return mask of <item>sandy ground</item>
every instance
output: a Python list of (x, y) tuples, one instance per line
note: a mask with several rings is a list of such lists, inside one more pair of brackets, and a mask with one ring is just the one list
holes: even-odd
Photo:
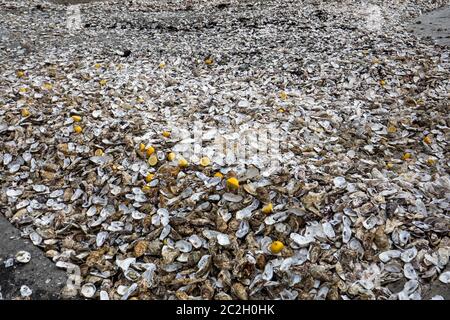
[[(66, 283), (66, 274), (55, 266), (43, 253), (39, 248), (35, 246), (28, 240), (21, 238), (20, 231), (11, 225), (6, 218), (0, 214), (0, 292), (3, 299), (14, 299), (20, 296), (20, 288), (24, 285), (28, 286), (33, 292), (31, 296), (32, 300), (41, 299), (58, 299), (60, 290)], [(17, 252), (23, 250), (31, 254), (31, 261), (25, 265), (15, 261), (13, 266), (6, 267), (5, 263), (9, 258), (14, 258)]]
[(414, 20), (409, 29), (414, 32), (421, 37), (427, 38), (428, 37), (434, 40), (437, 44), (441, 45), (450, 46), (450, 7), (446, 7), (435, 11), (427, 13), (421, 16)]

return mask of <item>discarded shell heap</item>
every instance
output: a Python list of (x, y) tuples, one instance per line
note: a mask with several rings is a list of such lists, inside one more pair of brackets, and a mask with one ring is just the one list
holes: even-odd
[[(101, 299), (424, 299), (433, 281), (449, 283), (449, 206), (450, 190), (448, 142), (450, 73), (448, 51), (405, 32), (405, 21), (423, 11), (438, 7), (447, 1), (403, 1), (401, 5), (374, 1), (381, 15), (381, 26), (368, 28), (366, 7), (350, 1), (260, 1), (195, 1), (189, 6), (161, 1), (101, 2), (81, 5), (82, 30), (67, 30), (66, 7), (41, 1), (0, 1), (0, 70), (0, 211), (59, 267), (81, 271), (80, 288), (66, 287), (62, 296)], [(206, 155), (193, 162), (173, 149), (177, 142), (172, 125), (190, 129), (199, 120), (216, 135), (227, 135), (246, 125), (281, 130), (279, 166), (269, 173), (259, 157), (218, 163)], [(22, 296), (27, 297), (38, 288), (22, 287)], [(16, 259), (26, 263), (30, 256), (21, 252)]]

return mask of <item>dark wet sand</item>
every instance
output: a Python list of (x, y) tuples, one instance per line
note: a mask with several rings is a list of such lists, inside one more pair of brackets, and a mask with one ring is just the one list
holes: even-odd
[[(33, 292), (31, 296), (33, 300), (48, 299), (56, 299), (60, 298), (60, 292), (67, 281), (67, 276), (65, 272), (57, 268), (53, 262), (45, 256), (44, 252), (40, 249), (32, 244), (29, 240), (21, 237), (21, 232), (16, 228), (0, 213), (0, 286), (3, 299), (9, 300), (20, 296), (20, 289), (22, 285), (28, 286)], [(15, 262), (13, 266), (6, 268), (4, 263), (7, 259), (12, 258), (21, 250), (25, 250), (31, 254), (31, 261), (26, 264)]]
[(429, 37), (434, 40), (437, 44), (446, 46), (450, 46), (450, 6), (449, 6), (427, 13), (415, 19), (409, 27), (409, 30), (415, 33), (419, 36), (424, 38)]

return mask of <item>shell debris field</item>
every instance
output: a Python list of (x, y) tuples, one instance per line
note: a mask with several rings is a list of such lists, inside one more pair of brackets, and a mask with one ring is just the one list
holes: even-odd
[[(115, 300), (140, 299), (423, 299), (433, 280), (449, 284), (450, 226), (449, 127), (450, 69), (448, 49), (404, 31), (407, 23), (415, 16), (449, 3), (445, 1), (369, 1), (378, 5), (376, 20), (365, 9), (364, 1), (226, 1), (192, 1), (188, 8), (184, 2), (150, 1), (82, 3), (78, 14), (65, 6), (43, 1), (0, 0), (0, 211), (61, 269), (80, 268), (80, 288), (65, 288), (62, 298)], [(212, 150), (219, 138), (226, 145), (221, 158)], [(34, 258), (23, 251), (14, 258), (23, 264)], [(24, 287), (19, 290), (24, 298), (39, 289)], [(201, 123), (201, 149), (193, 130)], [(260, 134), (255, 138), (244, 134), (254, 127)], [(229, 141), (249, 147), (242, 153)], [(182, 148), (192, 144), (193, 154)]]

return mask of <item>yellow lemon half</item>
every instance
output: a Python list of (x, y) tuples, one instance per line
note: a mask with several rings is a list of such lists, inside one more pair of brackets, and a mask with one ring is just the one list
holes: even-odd
[(226, 186), (231, 189), (238, 189), (239, 187), (239, 182), (237, 178), (233, 177), (229, 178), (228, 178), (226, 182)]
[(30, 114), (29, 110), (25, 108), (21, 110), (21, 113), (22, 117), (28, 117)]
[(267, 204), (263, 207), (261, 211), (265, 214), (269, 214), (273, 212), (273, 205), (274, 204), (270, 203), (268, 204)]
[(74, 122), (81, 122), (82, 118), (80, 117), (82, 116), (75, 115), (71, 116), (71, 117)]
[(41, 87), (46, 90), (51, 90), (53, 86), (52, 85), (51, 83), (43, 83), (45, 84)]
[(397, 128), (393, 125), (389, 125), (387, 129), (388, 134), (389, 133), (393, 133), (397, 132)]
[(411, 153), (404, 153), (402, 157), (403, 160), (407, 160), (411, 159), (412, 156)]
[(148, 160), (148, 164), (151, 166), (155, 166), (157, 164), (158, 160), (156, 156), (157, 155), (151, 155), (149, 159)]
[(428, 160), (426, 161), (429, 166), (432, 166), (436, 163), (436, 159), (429, 157), (431, 158), (426, 159)]
[(150, 173), (146, 175), (148, 176), (145, 177), (145, 181), (148, 182), (150, 182), (153, 178), (154, 176), (155, 175)]
[(284, 244), (280, 241), (276, 241), (272, 242), (269, 248), (270, 250), (273, 254), (277, 254), (281, 252), (284, 247)]
[(184, 168), (188, 166), (188, 161), (186, 159), (182, 158), (180, 160), (179, 158), (178, 165), (182, 168)]
[(75, 125), (73, 128), (75, 133), (79, 134), (80, 133), (83, 131), (82, 127), (78, 125)]
[(167, 155), (167, 157), (168, 161), (172, 161), (176, 158), (176, 154), (173, 152), (169, 152)]
[(147, 156), (151, 156), (155, 151), (154, 147), (150, 146), (146, 148), (146, 154)]
[(207, 157), (202, 157), (200, 160), (200, 165), (204, 167), (208, 166), (210, 163), (210, 159)]

